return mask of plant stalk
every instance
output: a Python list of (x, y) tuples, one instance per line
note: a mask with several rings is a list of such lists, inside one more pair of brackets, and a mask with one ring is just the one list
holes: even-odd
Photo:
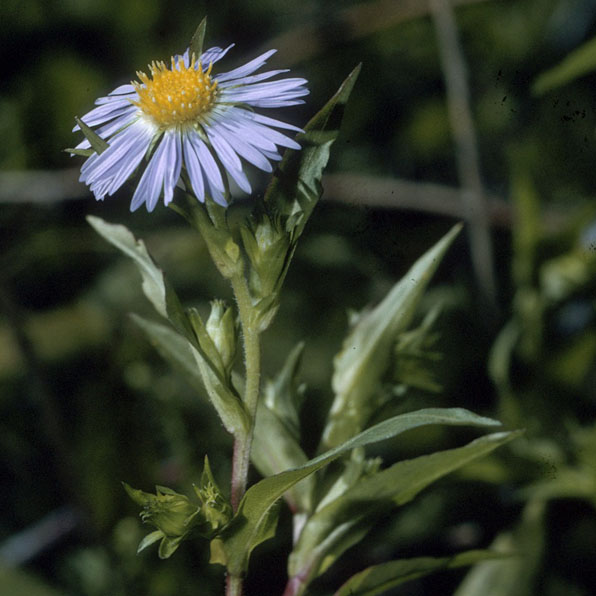
[(235, 437), (232, 467), (231, 492), (231, 503), (235, 513), (246, 489), (247, 479), (250, 461), (250, 457), (260, 386), (260, 341), (259, 332), (253, 324), (251, 315), (253, 307), (246, 280), (242, 274), (233, 277), (231, 281), (237, 303), (243, 338), (245, 359), (246, 381), (244, 395), (244, 402), (251, 422), (248, 431)]

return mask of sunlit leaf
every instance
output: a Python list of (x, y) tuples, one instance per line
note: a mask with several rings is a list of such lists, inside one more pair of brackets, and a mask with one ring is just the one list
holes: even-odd
[(296, 238), (300, 236), (315, 206), (322, 194), (321, 177), (329, 159), (331, 146), (337, 138), (345, 107), (362, 66), (358, 65), (345, 80), (335, 94), (304, 128), (304, 132), (297, 135), (296, 140), (301, 146), (301, 150), (287, 150), (266, 191), (264, 199), (278, 213), (288, 216), (294, 216), (291, 226)]
[(400, 415), (384, 421), (366, 430), (337, 447), (311, 460), (301, 467), (266, 478), (251, 487), (244, 496), (234, 518), (226, 530), (216, 539), (217, 543), (213, 549), (211, 562), (225, 564), (230, 574), (240, 576), (246, 571), (250, 554), (256, 546), (271, 536), (271, 513), (273, 505), (291, 487), (304, 478), (333, 461), (347, 451), (390, 438), (417, 427), (435, 424), (485, 426), (498, 426), (500, 422), (480, 416), (461, 408), (452, 409), (427, 409)]
[(337, 445), (363, 427), (378, 404), (371, 399), (389, 365), (393, 343), (397, 334), (406, 330), (414, 315), (417, 307), (430, 280), (450, 245), (462, 227), (457, 225), (417, 261), (377, 307), (361, 316), (343, 343), (342, 350), (334, 359), (333, 388), (336, 394), (324, 432), (323, 443), (326, 447)]
[(390, 467), (375, 474), (364, 478), (339, 498), (314, 514), (305, 525), (299, 540), (290, 556), (289, 573), (291, 577), (300, 577), (304, 584), (325, 572), (346, 549), (357, 543), (379, 518), (395, 507), (403, 505), (410, 501), (422, 490), (440, 478), (483, 456), (519, 436), (520, 432), (501, 432), (482, 437), (462, 447), (443, 451), (399, 462)]
[(208, 362), (207, 357), (197, 350), (195, 346), (170, 327), (147, 320), (137, 315), (133, 315), (133, 319), (145, 333), (165, 359), (172, 363), (176, 368), (182, 371), (189, 382), (203, 394), (202, 388), (205, 388), (210, 399), (228, 432), (232, 433), (248, 427), (248, 416), (241, 400), (230, 389), (214, 371), (213, 367)]

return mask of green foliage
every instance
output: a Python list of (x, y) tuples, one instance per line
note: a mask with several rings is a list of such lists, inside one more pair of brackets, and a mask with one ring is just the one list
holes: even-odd
[(541, 95), (567, 84), (578, 78), (596, 70), (596, 39), (592, 39), (570, 53), (561, 63), (542, 73), (538, 76), (533, 85), (533, 90), (537, 95)]
[(324, 433), (323, 442), (326, 447), (337, 445), (362, 428), (374, 411), (380, 406), (373, 398), (379, 388), (379, 384), (389, 365), (391, 349), (399, 333), (404, 332), (410, 324), (426, 287), (450, 245), (462, 227), (456, 225), (444, 238), (422, 256), (375, 309), (361, 316), (344, 342), (341, 352), (335, 357), (334, 364), (333, 386), (335, 397)]
[[(124, 226), (109, 224), (96, 217), (88, 217), (89, 222), (100, 234), (135, 262), (143, 278), (143, 291), (158, 313), (169, 320), (173, 328), (172, 333), (165, 333), (163, 328), (137, 318), (145, 332), (149, 334), (152, 340), (161, 345), (161, 350), (169, 354), (177, 361), (187, 362), (189, 349), (195, 358), (209, 397), (227, 429), (232, 433), (247, 427), (248, 421), (243, 405), (233, 386), (223, 375), (223, 365), (220, 354), (208, 333), (197, 311), (193, 308), (185, 312), (175, 292), (161, 271), (155, 264), (142, 241), (137, 241), (134, 237)], [(179, 354), (173, 354), (174, 350), (179, 349), (186, 339), (187, 347)]]
[(384, 421), (364, 431), (340, 445), (311, 460), (300, 467), (263, 479), (251, 487), (245, 494), (231, 523), (212, 545), (212, 562), (225, 565), (232, 575), (241, 575), (246, 572), (249, 556), (253, 549), (274, 534), (277, 517), (274, 505), (284, 493), (299, 481), (327, 465), (347, 451), (393, 437), (412, 429), (433, 424), (483, 426), (499, 426), (497, 421), (478, 416), (466, 410), (455, 408), (453, 409), (429, 409), (400, 415)]
[(29, 574), (21, 570), (2, 567), (0, 570), (0, 580), (2, 583), (2, 590), (7, 594), (21, 594), (29, 596), (63, 596), (63, 592), (54, 589), (41, 580), (33, 577)]
[(478, 458), (484, 457), (495, 449), (518, 437), (520, 433), (496, 433), (478, 439), (463, 447), (399, 462), (384, 470), (364, 476), (345, 491), (341, 496), (325, 506), (320, 506), (312, 517), (308, 520), (290, 557), (289, 576), (299, 578), (304, 587), (317, 576), (323, 573), (351, 546), (359, 542), (375, 523), (395, 507), (406, 504), (431, 483)]
[(336, 592), (334, 596), (373, 596), (385, 593), (386, 591), (403, 583), (438, 571), (472, 565), (483, 561), (508, 557), (508, 555), (489, 550), (472, 550), (449, 557), (434, 558), (430, 557), (421, 557), (410, 559), (403, 559), (380, 564), (368, 568), (352, 577)]
[(191, 39), (189, 47), (191, 56), (193, 54), (198, 57), (202, 55), (203, 51), (204, 41), (206, 30), (207, 21), (207, 17), (204, 17), (197, 28)]
[(264, 201), (274, 208), (275, 212), (288, 218), (287, 231), (291, 231), (295, 240), (301, 235), (308, 220), (322, 193), (321, 178), (330, 156), (330, 148), (337, 138), (346, 105), (361, 70), (361, 65), (358, 65), (345, 80), (338, 90), (316, 115), (304, 126), (304, 132), (296, 137), (302, 149), (287, 151), (279, 167), (274, 174), (265, 194)]

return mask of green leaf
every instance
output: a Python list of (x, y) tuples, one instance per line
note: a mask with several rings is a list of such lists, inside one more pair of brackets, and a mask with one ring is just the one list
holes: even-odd
[(411, 580), (426, 576), (437, 571), (473, 565), (479, 562), (494, 559), (501, 559), (512, 556), (489, 550), (470, 550), (453, 556), (437, 558), (431, 557), (422, 557), (392, 561), (370, 567), (352, 577), (336, 592), (334, 596), (373, 596), (381, 594), (394, 587)]
[(125, 226), (117, 224), (110, 224), (95, 216), (87, 216), (87, 221), (105, 239), (134, 261), (142, 275), (142, 287), (145, 294), (159, 314), (170, 321), (176, 330), (189, 339), (194, 340), (194, 334), (177, 296), (161, 270), (156, 265), (149, 254), (143, 241), (137, 240), (134, 236)]
[(390, 363), (392, 346), (397, 334), (405, 331), (411, 322), (417, 307), (430, 280), (450, 245), (461, 229), (461, 225), (457, 225), (417, 261), (377, 307), (361, 316), (343, 343), (342, 350), (334, 359), (333, 388), (336, 394), (323, 435), (323, 445), (328, 448), (337, 445), (364, 427), (377, 405), (375, 400), (371, 399)]
[(3, 594), (34, 596), (59, 596), (64, 595), (64, 592), (58, 591), (48, 585), (43, 581), (32, 574), (21, 569), (2, 567), (0, 569), (0, 582)]
[(161, 324), (153, 322), (133, 314), (133, 319), (145, 333), (165, 359), (182, 371), (189, 382), (202, 393), (201, 388), (205, 388), (212, 404), (216, 410), (228, 432), (234, 434), (240, 430), (246, 431), (248, 427), (248, 414), (239, 396), (232, 392), (209, 359), (209, 355), (202, 350), (197, 349), (192, 343), (171, 328)]
[[(296, 468), (305, 464), (308, 460), (298, 442), (288, 430), (287, 426), (282, 422), (278, 415), (262, 402), (260, 402), (257, 412), (251, 456), (252, 461), (260, 473), (264, 476), (271, 476), (291, 468)], [(290, 508), (294, 512), (310, 511), (312, 507), (312, 494), (314, 483), (313, 477), (309, 476), (288, 490), (284, 496)]]
[(294, 240), (300, 236), (309, 217), (322, 194), (321, 177), (329, 159), (331, 145), (336, 141), (346, 104), (362, 66), (358, 65), (349, 75), (332, 98), (325, 105), (309, 122), (305, 127), (304, 132), (297, 135), (296, 139), (301, 145), (301, 150), (287, 150), (266, 191), (264, 199), (277, 213), (290, 217), (287, 224), (295, 233)]
[(84, 135), (91, 145), (94, 151), (98, 154), (100, 154), (104, 151), (109, 148), (109, 144), (96, 133), (93, 129), (88, 126), (79, 118), (75, 116), (75, 120), (80, 127)]
[(150, 321), (134, 313), (130, 315), (132, 319), (146, 335), (161, 356), (174, 368), (182, 374), (190, 385), (199, 393), (203, 393), (204, 389), (203, 381), (194, 356), (192, 344), (169, 326)]
[(498, 426), (500, 422), (480, 416), (461, 408), (451, 409), (427, 409), (400, 415), (384, 421), (366, 430), (337, 447), (311, 460), (301, 467), (266, 478), (251, 487), (245, 494), (231, 523), (216, 540), (216, 544), (212, 548), (211, 562), (225, 564), (230, 574), (238, 576), (243, 575), (247, 568), (250, 554), (257, 545), (272, 536), (271, 529), (272, 524), (271, 515), (272, 507), (283, 494), (298, 482), (342, 455), (347, 451), (392, 437), (417, 427), (434, 424), (483, 426)]
[(274, 379), (265, 385), (263, 398), (266, 405), (274, 412), (285, 425), (291, 435), (298, 441), (300, 434), (299, 410), (304, 397), (304, 387), (297, 382), (297, 375), (304, 349), (304, 342), (299, 342), (289, 354), (283, 367)]
[(207, 17), (204, 17), (197, 28), (192, 38), (189, 46), (191, 58), (194, 53), (197, 59), (202, 55), (203, 51), (203, 47), (206, 28), (207, 21)]
[(88, 157), (96, 153), (93, 149), (84, 149), (72, 148), (68, 148), (63, 150), (65, 152), (70, 154)]
[[(245, 409), (240, 399), (226, 382), (221, 372), (223, 366), (214, 359), (221, 359), (196, 311), (190, 310), (190, 319), (186, 314), (175, 292), (163, 273), (156, 265), (147, 250), (142, 240), (137, 240), (127, 228), (121, 225), (110, 224), (95, 216), (88, 216), (87, 220), (97, 232), (135, 262), (141, 274), (143, 291), (159, 314), (168, 320), (181, 337), (188, 341), (191, 352), (197, 363), (208, 394), (227, 430), (233, 434), (247, 429), (248, 419)], [(143, 321), (140, 326), (157, 343), (161, 345), (162, 351), (169, 354), (169, 359), (187, 360), (187, 352), (182, 349), (178, 355), (173, 352), (181, 347), (181, 343), (154, 323)]]
[(578, 78), (596, 70), (596, 38), (594, 38), (584, 44), (569, 54), (561, 63), (539, 75), (532, 86), (532, 90), (535, 94), (541, 95), (551, 90), (564, 85)]
[[(270, 476), (291, 468), (299, 467), (307, 462), (307, 458), (300, 446), (299, 409), (303, 398), (304, 386), (298, 383), (297, 376), (305, 343), (299, 342), (290, 353), (283, 367), (273, 380), (266, 382), (263, 391), (263, 398), (260, 402), (257, 413), (251, 458), (256, 467), (263, 476)], [(314, 485), (314, 478), (310, 476), (288, 490), (284, 497), (293, 513), (311, 511)]]
[(137, 550), (137, 554), (153, 544), (164, 537), (164, 533), (160, 530), (155, 530), (149, 534), (144, 537), (139, 544)]
[(307, 522), (289, 560), (289, 577), (299, 577), (304, 586), (328, 569), (346, 549), (360, 541), (378, 519), (396, 506), (401, 506), (412, 500), (419, 492), (440, 478), (489, 453), (520, 435), (520, 431), (496, 433), (482, 437), (462, 447), (443, 451), (399, 462), (380, 472), (363, 478), (340, 497), (315, 513)]

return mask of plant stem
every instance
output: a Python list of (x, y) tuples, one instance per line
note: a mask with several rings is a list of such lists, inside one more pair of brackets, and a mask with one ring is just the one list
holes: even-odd
[(243, 579), (240, 577), (228, 575), (226, 579), (226, 596), (242, 596), (242, 589)]
[(235, 437), (232, 467), (231, 492), (231, 503), (235, 513), (246, 489), (254, 427), (259, 394), (260, 380), (260, 343), (259, 332), (253, 324), (251, 315), (253, 308), (246, 280), (243, 275), (239, 274), (234, 276), (231, 280), (234, 293), (236, 297), (243, 337), (245, 358), (246, 380), (244, 395), (244, 401), (250, 420), (250, 426), (247, 432)]
[[(245, 361), (246, 380), (244, 395), (244, 402), (250, 419), (249, 430), (235, 436), (232, 465), (231, 484), (231, 504), (235, 514), (245, 492), (250, 462), (250, 456), (259, 395), (260, 381), (260, 339), (258, 329), (254, 326), (251, 315), (253, 307), (246, 280), (242, 273), (232, 277), (231, 282), (237, 303), (243, 338)], [(226, 596), (243, 596), (243, 577), (228, 575), (226, 582)]]

